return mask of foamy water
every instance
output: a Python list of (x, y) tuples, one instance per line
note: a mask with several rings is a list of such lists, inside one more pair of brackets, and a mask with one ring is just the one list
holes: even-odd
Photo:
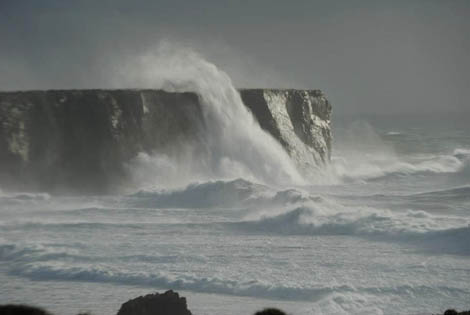
[[(59, 313), (72, 314), (85, 309), (98, 314), (113, 314), (123, 301), (135, 295), (172, 288), (184, 292), (195, 314), (235, 314), (252, 312), (263, 306), (276, 305), (294, 313), (355, 314), (359, 313), (384, 314), (439, 312), (448, 307), (466, 308), (469, 294), (470, 267), (469, 185), (457, 185), (460, 175), (457, 170), (426, 172), (422, 176), (437, 185), (443, 175), (456, 181), (452, 187), (426, 191), (426, 184), (408, 191), (399, 183), (413, 180), (420, 171), (418, 167), (415, 173), (385, 174), (383, 178), (369, 182), (360, 177), (357, 182), (330, 186), (294, 186), (284, 189), (274, 188), (242, 179), (210, 181), (177, 189), (146, 189), (128, 195), (93, 197), (57, 197), (44, 194), (3, 194), (1, 198), (0, 270), (2, 302), (26, 302), (39, 304)], [(77, 296), (88, 302), (86, 306), (68, 296)], [(37, 294), (45, 289), (48, 294)]]

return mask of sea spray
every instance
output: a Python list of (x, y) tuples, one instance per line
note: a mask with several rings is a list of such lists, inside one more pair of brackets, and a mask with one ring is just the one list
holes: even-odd
[[(342, 128), (336, 128), (335, 150), (332, 161), (323, 172), (332, 179), (337, 179), (337, 183), (352, 181), (362, 182), (367, 180), (382, 179), (395, 175), (404, 176), (412, 176), (418, 174), (438, 174), (465, 173), (470, 161), (470, 151), (464, 148), (448, 149), (430, 154), (400, 154), (388, 137), (390, 136), (390, 132), (381, 135), (372, 125), (365, 121), (358, 120)], [(403, 132), (392, 132), (395, 137), (399, 133), (403, 142), (407, 134)]]
[(228, 75), (190, 49), (163, 42), (155, 49), (135, 60), (131, 60), (122, 70), (127, 74), (117, 79), (125, 78), (127, 83), (135, 86), (161, 89), (180, 92), (188, 91), (197, 92), (203, 108), (204, 126), (204, 134), (198, 143), (185, 144), (183, 151), (169, 156), (156, 155), (150, 156), (142, 154), (133, 162), (134, 169), (141, 167), (141, 171), (136, 171), (141, 179), (147, 177), (147, 184), (151, 183), (161, 186), (163, 177), (168, 188), (168, 178), (174, 186), (183, 185), (190, 181), (197, 181), (218, 178), (245, 178), (274, 185), (282, 185), (301, 184), (305, 182), (288, 155), (277, 141), (261, 129), (259, 125), (244, 105), (239, 94), (233, 85)]

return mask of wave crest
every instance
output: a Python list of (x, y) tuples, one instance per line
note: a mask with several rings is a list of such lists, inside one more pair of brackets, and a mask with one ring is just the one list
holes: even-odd
[(399, 158), (393, 155), (385, 157), (381, 156), (377, 157), (371, 156), (358, 161), (353, 159), (351, 163), (347, 157), (343, 158), (336, 158), (332, 161), (335, 174), (347, 180), (357, 179), (364, 180), (371, 180), (383, 178), (391, 176), (405, 176), (421, 174), (437, 174), (466, 172), (470, 167), (470, 150), (456, 149), (453, 154), (447, 155), (435, 155), (424, 157), (417, 157), (410, 159)]
[(470, 254), (470, 223), (462, 221), (462, 217), (453, 217), (433, 215), (423, 211), (414, 211), (398, 212), (369, 208), (355, 209), (351, 210), (336, 205), (336, 209), (332, 210), (331, 203), (318, 203), (291, 209), (279, 214), (270, 215), (262, 214), (259, 218), (232, 224), (237, 228), (250, 233), (265, 233), (295, 235), (344, 235), (366, 237), (379, 241), (404, 241), (418, 244), (425, 249), (439, 250), (443, 252), (466, 255)]
[(253, 206), (284, 205), (304, 202), (321, 199), (296, 189), (289, 189), (277, 191), (267, 186), (240, 179), (229, 181), (211, 181), (203, 183), (192, 184), (183, 189), (151, 191), (140, 191), (129, 196), (128, 201), (133, 207), (188, 208), (203, 208), (218, 207), (225, 208)]

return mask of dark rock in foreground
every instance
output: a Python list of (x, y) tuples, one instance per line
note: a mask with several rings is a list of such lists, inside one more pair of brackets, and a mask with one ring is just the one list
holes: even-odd
[(470, 315), (470, 309), (469, 311), (465, 311), (459, 312), (454, 309), (449, 309), (444, 312), (444, 315)]
[(162, 294), (156, 293), (138, 297), (123, 304), (117, 314), (118, 315), (191, 315), (191, 313), (188, 309), (186, 299), (183, 297), (179, 297), (178, 293), (169, 290)]
[(40, 308), (26, 305), (10, 304), (8, 305), (0, 305), (0, 315), (51, 315), (51, 314), (44, 310)]
[(285, 315), (287, 314), (280, 310), (275, 308), (268, 308), (264, 309), (255, 313), (255, 315)]
[[(162, 294), (156, 293), (138, 297), (123, 304), (117, 314), (118, 315), (193, 315), (187, 308), (186, 298), (182, 297), (179, 297), (178, 293), (170, 290)], [(0, 305), (0, 315), (51, 315), (50, 313), (40, 308), (32, 306), (10, 304), (8, 305)], [(285, 315), (284, 311), (274, 308), (267, 308), (255, 313), (254, 315)], [(470, 315), (470, 310), (459, 312), (454, 309), (447, 309), (443, 315)], [(81, 313), (77, 315), (87, 315), (87, 313)]]

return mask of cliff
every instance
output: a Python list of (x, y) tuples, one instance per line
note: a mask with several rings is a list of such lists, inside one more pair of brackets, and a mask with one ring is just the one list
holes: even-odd
[(241, 90), (241, 96), (244, 103), (251, 111), (257, 119), (261, 127), (275, 137), (283, 146), (286, 150), (296, 161), (298, 165), (304, 164), (308, 166), (321, 165), (329, 161), (331, 154), (331, 132), (330, 125), (331, 105), (320, 90), (290, 90), (268, 89), (248, 89), (246, 90)]
[[(0, 188), (14, 190), (38, 190), (58, 192), (102, 193), (112, 191), (119, 186), (126, 177), (126, 171), (123, 164), (142, 152), (168, 152), (177, 143), (200, 141), (205, 122), (199, 96), (193, 93), (168, 92), (160, 90), (49, 90), (38, 91), (0, 92)], [(301, 168), (317, 167), (329, 161), (331, 147), (330, 117), (331, 106), (320, 91), (244, 89), (240, 91), (243, 102), (251, 110), (261, 127), (277, 139)]]

